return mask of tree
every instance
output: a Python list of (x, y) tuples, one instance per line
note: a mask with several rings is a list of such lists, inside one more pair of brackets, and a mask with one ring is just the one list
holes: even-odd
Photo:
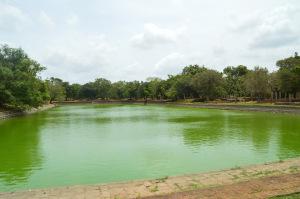
[(169, 76), (170, 81), (166, 83), (170, 83), (171, 81), (170, 87), (167, 91), (167, 96), (173, 99), (179, 99), (177, 98), (185, 99), (191, 96), (193, 92), (193, 88), (191, 83), (191, 79), (192, 79), (190, 75), (178, 75), (170, 77)]
[(279, 67), (278, 75), (280, 80), (280, 87), (282, 92), (285, 93), (285, 96), (289, 95), (289, 99), (291, 99), (291, 96), (295, 97), (296, 93), (300, 91), (300, 55), (299, 57), (297, 52), (294, 57), (290, 57), (282, 60), (277, 61), (276, 65)]
[(32, 107), (37, 107), (41, 105), (46, 102), (49, 98), (46, 87), (44, 83), (37, 75), (45, 68), (35, 61), (29, 58), (27, 54), (20, 48), (11, 48), (6, 45), (0, 46), (0, 106), (4, 106), (10, 108), (22, 110), (31, 108)]
[(69, 100), (70, 98), (71, 100), (71, 87), (69, 83), (70, 82), (62, 82), (62, 85), (65, 91), (65, 101)]
[(79, 93), (79, 97), (82, 99), (88, 99), (93, 100), (91, 99), (96, 99), (97, 95), (97, 91), (95, 87), (93, 82), (89, 82), (91, 83), (87, 83), (81, 86)]
[(149, 83), (147, 82), (141, 82), (139, 87), (138, 90), (138, 98), (142, 98), (147, 99), (149, 96), (150, 91), (149, 90)]
[(251, 71), (246, 75), (245, 82), (245, 86), (246, 90), (250, 95), (251, 97), (255, 97), (258, 101), (262, 99), (263, 98), (268, 97), (270, 94), (269, 77), (268, 70), (265, 68), (255, 67), (255, 69)]
[(204, 71), (195, 75), (192, 80), (192, 84), (199, 97), (204, 98), (208, 99), (206, 100), (211, 100), (221, 96), (224, 94), (224, 87), (223, 89), (224, 84), (222, 76), (222, 74), (214, 70), (208, 70), (208, 69)]
[(270, 88), (272, 92), (271, 95), (272, 93), (272, 99), (278, 100), (281, 96), (280, 90), (281, 90), (280, 86), (280, 82), (279, 73), (278, 72), (274, 72), (270, 74), (270, 81), (269, 79)]
[(166, 91), (165, 87), (165, 83), (162, 79), (154, 77), (150, 78), (147, 78), (149, 91), (150, 91), (150, 95), (152, 99), (161, 99), (165, 97), (165, 93)]
[(74, 100), (79, 99), (79, 94), (81, 87), (81, 85), (79, 84), (75, 84), (77, 83), (70, 85), (70, 94), (69, 98)]
[(54, 101), (62, 101), (66, 99), (66, 93), (63, 81), (61, 79), (52, 77), (48, 80), (46, 80), (47, 85), (48, 87), (50, 98), (50, 103)]
[(184, 67), (184, 68), (182, 72), (182, 75), (188, 75), (193, 76), (206, 70), (207, 70), (204, 66), (200, 67), (198, 66), (200, 65), (191, 65)]
[(111, 82), (110, 81), (103, 78), (100, 78), (96, 79), (94, 83), (94, 87), (96, 91), (96, 98), (98, 98), (105, 99), (109, 97), (109, 91), (111, 86)]
[(123, 81), (119, 81), (114, 83), (113, 83), (111, 87), (109, 92), (109, 96), (113, 99), (120, 99), (125, 98), (125, 89), (126, 83)]
[(245, 94), (244, 81), (245, 77), (248, 72), (248, 70), (246, 66), (240, 65), (236, 67), (233, 67), (229, 66), (224, 69), (223, 72), (225, 75), (225, 87), (226, 93), (230, 96), (237, 97), (244, 96)]
[(292, 71), (286, 68), (283, 68), (278, 71), (279, 80), (280, 88), (281, 92), (285, 93), (285, 98), (287, 98), (288, 94), (290, 99), (291, 97), (291, 95), (296, 93), (299, 89), (298, 90), (299, 85), (297, 84), (299, 81), (296, 74)]
[(300, 66), (300, 57), (296, 51), (295, 54), (295, 55), (291, 57), (280, 60), (276, 62), (276, 65), (281, 69), (286, 68), (290, 70), (292, 70)]
[(131, 99), (136, 99), (138, 98), (138, 94), (140, 83), (138, 81), (134, 81), (132, 82), (127, 82), (125, 88), (125, 92), (127, 97)]

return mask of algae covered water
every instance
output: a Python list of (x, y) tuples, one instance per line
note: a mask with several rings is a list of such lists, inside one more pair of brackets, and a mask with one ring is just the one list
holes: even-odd
[(166, 106), (142, 105), (65, 105), (43, 112), (23, 117), (15, 118), (0, 122), (0, 191), (7, 191), (85, 184), (116, 182), (137, 179), (161, 178), (166, 176), (202, 172), (273, 161), (300, 156), (300, 117), (296, 115), (250, 112), (215, 110)]

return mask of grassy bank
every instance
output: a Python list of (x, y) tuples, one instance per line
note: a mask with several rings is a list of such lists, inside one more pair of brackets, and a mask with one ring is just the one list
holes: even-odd
[(271, 199), (300, 199), (300, 193), (295, 193), (286, 195), (280, 196), (278, 196), (270, 198)]

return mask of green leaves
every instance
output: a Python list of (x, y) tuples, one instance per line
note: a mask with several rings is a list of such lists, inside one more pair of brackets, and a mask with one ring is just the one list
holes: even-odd
[(40, 80), (37, 76), (45, 68), (37, 62), (33, 60), (20, 48), (11, 48), (6, 45), (0, 47), (0, 106), (4, 106), (22, 110), (33, 107), (37, 107), (49, 100), (54, 101), (85, 99), (145, 99), (150, 97), (153, 99), (171, 99), (173, 100), (191, 98), (200, 98), (210, 100), (222, 97), (255, 97), (259, 99), (268, 97), (272, 94), (276, 94), (276, 100), (279, 93), (283, 93), (295, 95), (300, 89), (300, 58), (296, 52), (295, 56), (280, 60), (277, 63), (279, 70), (270, 74), (267, 69), (257, 67), (253, 70), (248, 70), (246, 66), (240, 65), (236, 67), (226, 67), (222, 73), (196, 65), (191, 65), (184, 67), (181, 73), (177, 75), (169, 75), (168, 79), (164, 80), (159, 78), (148, 78), (146, 82), (134, 81), (129, 82), (121, 81), (113, 83), (108, 80), (103, 78), (99, 78), (92, 82), (87, 83), (83, 85), (77, 84), (70, 84), (58, 78), (51, 78), (45, 81)]
[(222, 77), (222, 74), (214, 70), (206, 70), (202, 72), (195, 75), (192, 80), (193, 87), (201, 98), (205, 98), (208, 100), (214, 99), (222, 96), (223, 92), (224, 81)]
[(45, 84), (39, 79), (36, 75), (44, 69), (40, 64), (33, 60), (29, 58), (27, 54), (21, 49), (10, 48), (6, 45), (0, 47), (0, 105), (15, 109), (23, 110), (32, 107), (37, 107), (44, 103), (48, 99), (42, 96), (46, 96), (46, 90), (39, 89)]
[(283, 92), (293, 94), (297, 92), (300, 92), (300, 58), (296, 52), (295, 55), (296, 56), (277, 61), (277, 65), (279, 68), (278, 75), (280, 88)]
[(260, 99), (271, 96), (270, 95), (271, 91), (269, 84), (269, 74), (267, 68), (255, 67), (255, 69), (247, 74), (245, 78), (245, 86), (247, 93), (249, 93), (251, 97), (255, 97), (259, 99)]

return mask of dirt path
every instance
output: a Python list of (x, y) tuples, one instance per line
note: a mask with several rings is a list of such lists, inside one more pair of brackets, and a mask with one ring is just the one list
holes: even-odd
[(159, 196), (146, 197), (145, 199), (263, 199), (273, 197), (273, 196), (284, 195), (292, 193), (300, 192), (300, 173), (296, 174), (292, 174), (276, 176), (262, 178), (234, 184), (230, 185), (226, 185), (212, 188), (202, 189), (192, 191), (188, 191), (179, 193), (175, 193), (167, 195)]
[[(223, 198), (222, 195), (227, 196), (224, 198), (253, 198), (257, 197), (259, 198), (298, 191), (300, 191), (300, 158), (296, 158), (269, 164), (255, 165), (247, 167), (237, 168), (221, 171), (170, 177), (152, 180), (143, 180), (120, 183), (93, 185), (84, 185), (55, 188), (40, 189), (18, 192), (4, 193), (0, 193), (0, 199), (84, 199), (111, 198), (116, 199), (139, 198), (146, 197), (159, 198), (171, 198), (175, 197), (180, 198), (209, 198)], [(159, 196), (164, 195), (163, 197)]]

